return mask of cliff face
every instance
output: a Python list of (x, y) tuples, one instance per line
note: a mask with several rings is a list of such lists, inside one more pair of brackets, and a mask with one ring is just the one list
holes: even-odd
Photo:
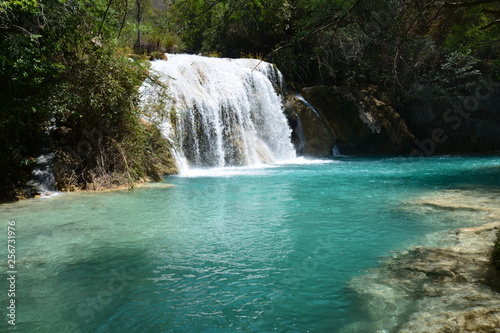
[(341, 154), (350, 155), (391, 155), (400, 154), (414, 156), (429, 156), (435, 154), (500, 153), (500, 94), (499, 89), (479, 90), (479, 96), (470, 96), (452, 105), (441, 102), (420, 100), (411, 102), (406, 108), (408, 116), (405, 120), (382, 96), (373, 85), (363, 89), (333, 86), (315, 86), (301, 89), (300, 93), (307, 102), (292, 94), (287, 95), (286, 111), (290, 124), (296, 135), (294, 139), (298, 152), (304, 155), (323, 157), (332, 155), (332, 149), (335, 145)]
[(414, 138), (406, 125), (397, 112), (389, 105), (376, 97), (376, 89), (372, 87), (362, 90), (344, 87), (328, 86), (316, 86), (302, 89), (301, 94), (314, 108), (323, 121), (322, 122), (314, 112), (304, 110), (308, 107), (304, 104), (300, 105), (294, 98), (288, 98), (288, 106), (298, 114), (303, 124), (304, 146), (304, 155), (325, 156), (326, 149), (324, 146), (332, 147), (336, 145), (340, 153), (348, 155), (364, 154), (377, 155), (409, 153), (413, 144)]
[(322, 115), (309, 104), (299, 96), (291, 93), (286, 96), (285, 112), (290, 126), (293, 130), (292, 135), (292, 142), (296, 148), (298, 155), (321, 157), (327, 157), (332, 155), (332, 151), (336, 141), (336, 138), (330, 125), (325, 121), (325, 117)]
[(408, 122), (413, 132), (418, 139), (415, 143), (418, 155), (430, 155), (434, 153), (491, 153), (500, 151), (500, 92), (485, 90), (486, 94), (482, 91), (480, 95), (467, 97), (462, 101), (457, 101), (454, 105), (444, 104), (434, 104), (424, 101), (415, 102), (409, 107), (411, 116)]

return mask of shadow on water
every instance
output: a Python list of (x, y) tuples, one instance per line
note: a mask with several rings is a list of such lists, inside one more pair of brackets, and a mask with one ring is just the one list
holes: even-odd
[[(487, 189), (496, 188), (500, 188), (500, 155), (496, 161), (492, 160), (492, 156), (440, 156), (421, 158), (397, 157), (392, 156), (366, 157), (345, 156), (333, 158), (335, 161), (350, 164), (354, 167), (359, 167), (359, 165), (368, 165), (373, 167), (373, 169), (377, 169), (382, 165), (386, 166), (380, 170), (388, 170), (386, 174), (379, 174), (380, 179), (387, 179), (400, 180), (402, 185), (420, 188), (445, 188), (474, 186), (474, 188), (483, 187)], [(489, 161), (490, 165), (484, 165), (483, 161)], [(471, 158), (476, 163), (470, 163)]]
[[(150, 283), (151, 272), (155, 269), (144, 247), (134, 246), (124, 247), (103, 244), (97, 248), (87, 249), (81, 247), (68, 251), (69, 262), (53, 262), (56, 260), (31, 258), (21, 267), (17, 286), (18, 312), (16, 331), (29, 332), (117, 332), (123, 329), (138, 332), (150, 327), (161, 327), (163, 322), (143, 322), (141, 312), (155, 300), (152, 293), (142, 293)], [(5, 331), (13, 328), (1, 323), (0, 330)], [(168, 321), (168, 316), (160, 318), (164, 321)], [(29, 274), (21, 274), (29, 268)], [(119, 328), (113, 326), (118, 324)]]

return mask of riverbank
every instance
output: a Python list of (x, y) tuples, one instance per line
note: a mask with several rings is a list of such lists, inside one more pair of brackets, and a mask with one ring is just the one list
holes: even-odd
[(365, 304), (365, 311), (370, 315), (367, 321), (348, 326), (343, 332), (366, 332), (370, 331), (408, 333), (423, 332), (497, 332), (500, 325), (500, 272), (493, 266), (491, 257), (498, 230), (500, 230), (499, 197), (492, 196), (491, 191), (455, 190), (439, 192), (430, 197), (418, 199), (409, 204), (418, 206), (422, 209), (437, 209), (455, 213), (466, 213), (478, 220), (470, 222), (488, 222), (480, 226), (458, 229), (445, 235), (437, 244), (442, 246), (416, 246), (389, 259), (380, 267), (372, 270), (366, 275), (354, 278), (350, 283), (350, 287)]
[[(66, 193), (64, 194), (73, 193), (103, 193), (123, 191), (129, 191), (141, 189), (154, 188), (162, 188), (175, 187), (175, 185), (163, 182), (159, 182), (148, 179), (143, 179), (138, 182), (132, 185), (128, 184), (121, 184), (111, 187), (98, 187), (90, 189), (75, 189), (71, 191), (57, 191), (38, 194), (28, 197), (17, 197), (17, 201), (29, 199), (37, 199), (44, 198), (59, 194)], [(0, 202), (0, 204), (5, 203), (12, 203), (12, 201), (8, 201), (4, 202)]]

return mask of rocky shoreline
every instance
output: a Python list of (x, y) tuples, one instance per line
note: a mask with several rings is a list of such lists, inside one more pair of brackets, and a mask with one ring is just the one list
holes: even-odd
[(389, 259), (381, 267), (371, 270), (368, 274), (354, 278), (349, 286), (359, 297), (369, 318), (365, 321), (348, 326), (341, 332), (393, 332), (404, 333), (487, 332), (496, 333), (500, 332), (500, 273), (494, 266), (491, 259), (493, 247), (500, 225), (497, 205), (498, 200), (486, 200), (479, 195), (470, 198), (463, 207), (457, 206), (456, 200), (472, 194), (471, 191), (455, 192), (453, 201), (445, 196), (434, 202), (430, 199), (422, 200), (420, 204), (448, 210), (465, 209), (485, 213), (489, 222), (478, 227), (462, 228), (447, 234), (441, 242), (452, 246), (424, 246), (414, 247)]
[(102, 187), (94, 189), (76, 189), (72, 191), (58, 191), (39, 194), (29, 197), (19, 197), (17, 201), (28, 199), (38, 199), (48, 197), (59, 194), (63, 193), (67, 194), (74, 193), (104, 193), (122, 191), (130, 191), (142, 189), (155, 188), (165, 188), (174, 187), (177, 185), (170, 184), (163, 181), (162, 182), (158, 182), (151, 180), (141, 180), (140, 182), (136, 183), (132, 186), (127, 184), (128, 185), (117, 185), (113, 187)]

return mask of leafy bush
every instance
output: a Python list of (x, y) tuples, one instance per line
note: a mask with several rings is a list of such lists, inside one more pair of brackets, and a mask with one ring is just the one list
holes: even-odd
[(133, 60), (117, 44), (116, 37), (121, 31), (119, 6), (114, 8), (109, 6), (112, 2), (96, 0), (89, 2), (77, 0), (48, 0), (41, 2), (24, 0), (20, 1), (9, 1), (0, 5), (0, 63), (0, 150), (0, 167), (2, 174), (0, 181), (0, 200), (13, 198), (28, 180), (35, 158), (46, 148), (56, 151), (56, 168), (57, 184), (62, 188), (88, 188), (90, 184), (100, 183), (106, 186), (133, 182), (147, 175), (157, 180), (162, 172), (167, 172), (167, 164), (172, 163), (168, 153), (168, 144), (151, 125), (142, 122), (138, 107), (139, 97), (138, 88), (149, 74), (147, 63), (141, 59)]
[(126, 184), (132, 185), (146, 176), (158, 181), (163, 174), (175, 172), (168, 143), (154, 126), (142, 120), (139, 105), (139, 95), (138, 88), (149, 75), (148, 63), (141, 60), (133, 60), (122, 54), (116, 46), (109, 42), (104, 46), (88, 45), (85, 56), (73, 57), (73, 62), (69, 65), (56, 86), (49, 104), (56, 119), (56, 129), (63, 135), (55, 135), (58, 148), (58, 166), (56, 175), (59, 187), (66, 189), (109, 187)]
[(419, 99), (431, 101), (447, 101), (451, 103), (461, 97), (467, 96), (476, 85), (481, 74), (478, 68), (479, 60), (471, 55), (470, 51), (466, 52), (456, 51), (446, 56), (446, 61), (437, 68), (432, 70), (418, 78), (412, 86), (410, 90), (410, 96), (415, 99)]

